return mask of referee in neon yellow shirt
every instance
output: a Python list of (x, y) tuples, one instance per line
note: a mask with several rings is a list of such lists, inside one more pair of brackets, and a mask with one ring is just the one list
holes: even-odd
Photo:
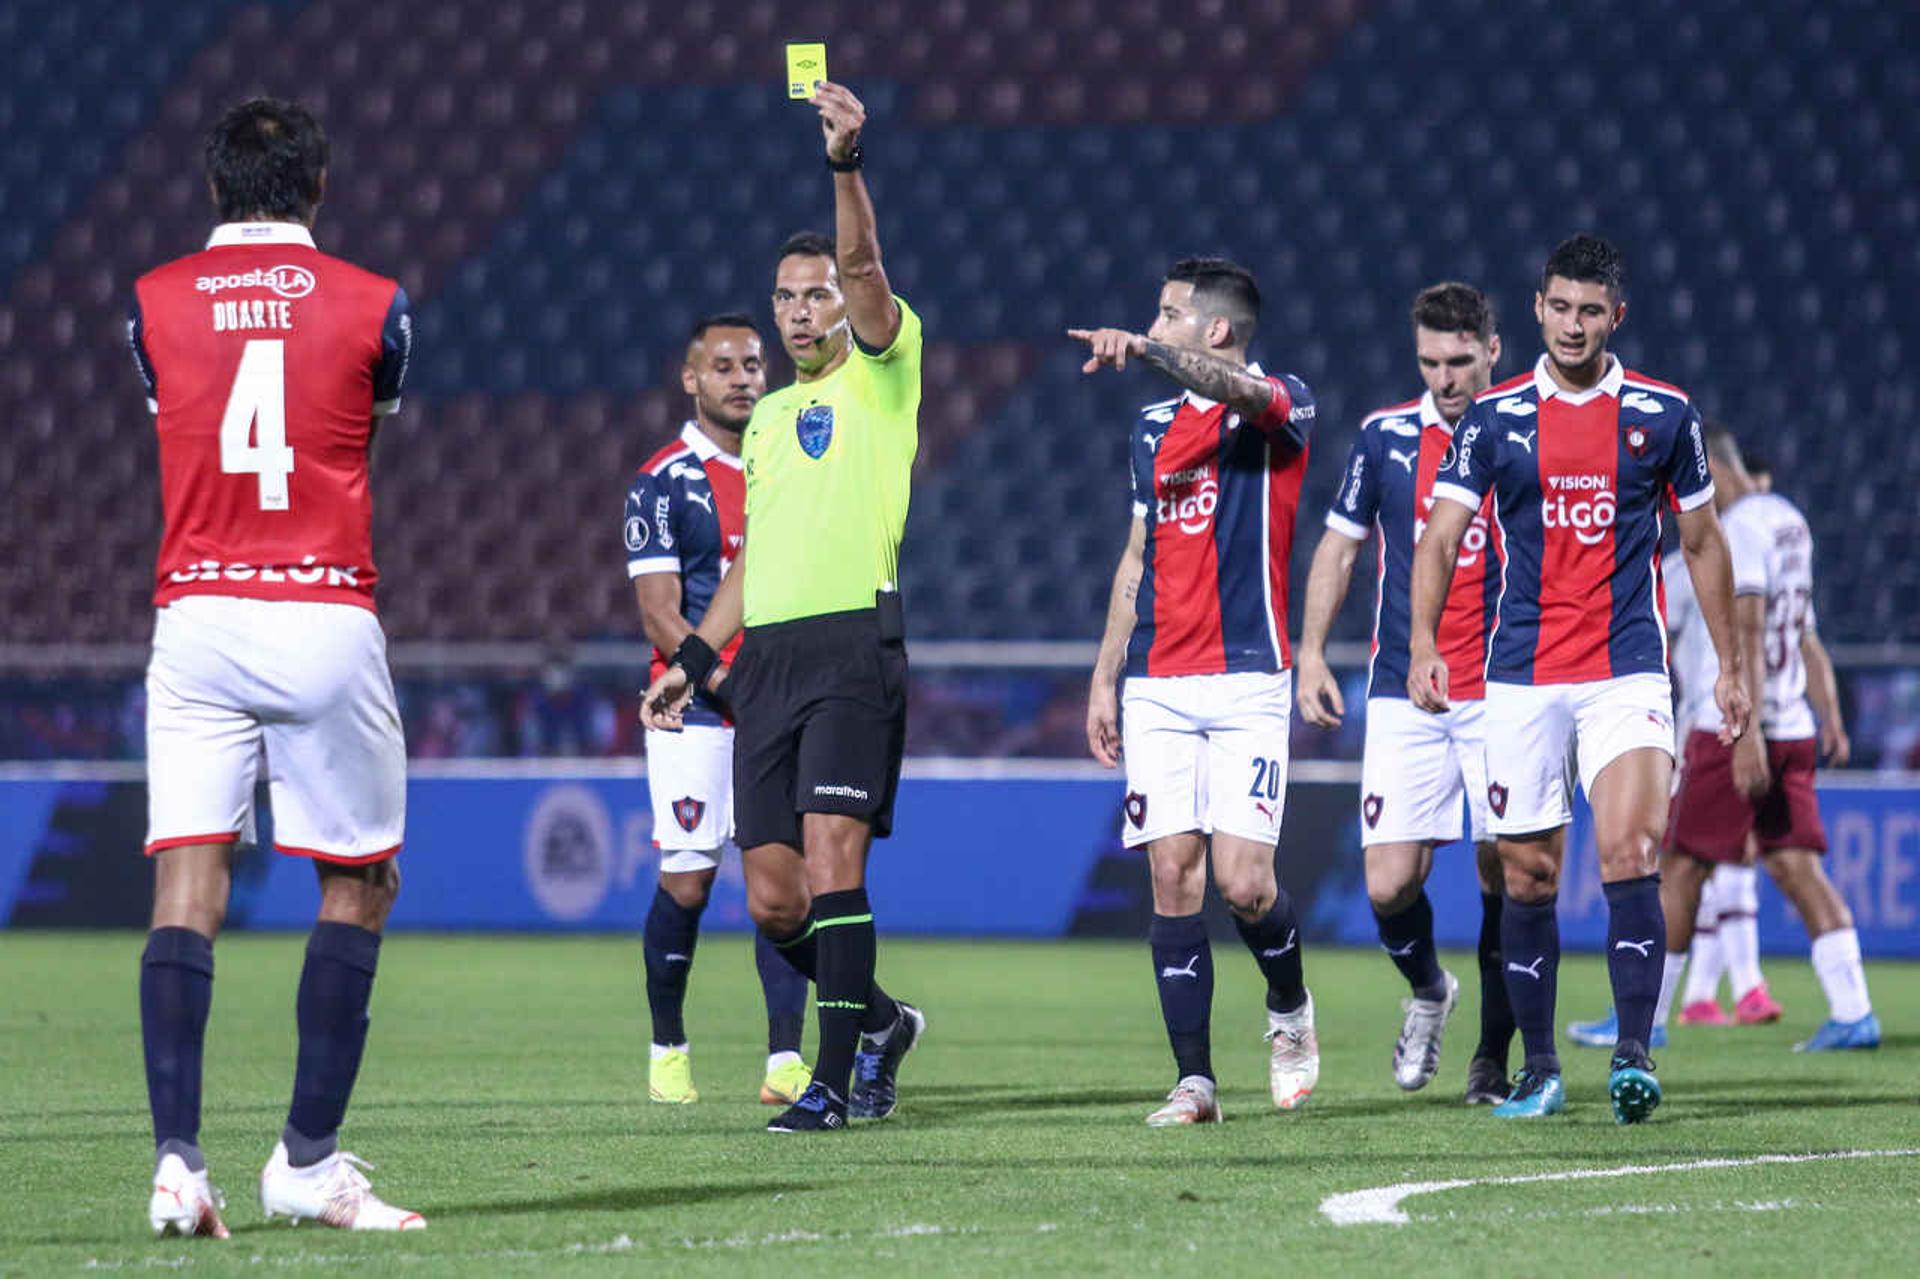
[[(835, 191), (836, 237), (801, 232), (782, 246), (773, 296), (774, 316), (798, 380), (760, 399), (743, 434), (747, 539), (699, 626), (646, 694), (641, 716), (649, 728), (676, 730), (693, 686), (724, 687), (737, 724), (734, 754), (736, 839), (743, 851), (750, 909), (758, 926), (815, 985), (820, 1035), (812, 1083), (795, 1104), (767, 1125), (774, 1132), (828, 1131), (893, 1113), (898, 1066), (926, 1027), (921, 1012), (884, 994), (875, 981), (876, 939), (864, 878), (871, 839), (888, 835), (904, 747), (907, 664), (897, 578), (899, 549), (907, 514), (921, 390), (922, 336), (919, 317), (891, 291), (882, 263), (873, 208), (861, 171), (864, 106), (847, 88), (823, 81), (815, 91)], [(717, 655), (744, 623), (746, 635), (730, 674)]]

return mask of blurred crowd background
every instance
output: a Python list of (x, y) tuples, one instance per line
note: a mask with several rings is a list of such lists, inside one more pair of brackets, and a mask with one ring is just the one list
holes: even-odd
[[(891, 278), (924, 316), (928, 338), (922, 442), (903, 582), (918, 659), (910, 750), (919, 755), (1081, 755), (1085, 677), (1128, 517), (1125, 441), (1133, 407), (1166, 393), (1148, 372), (1083, 379), (1069, 325), (1148, 325), (1163, 268), (1185, 253), (1225, 253), (1253, 267), (1267, 298), (1256, 358), (1305, 378), (1321, 402), (1294, 563), (1296, 624), (1307, 559), (1359, 418), (1418, 390), (1406, 308), (1425, 283), (1464, 278), (1497, 300), (1512, 374), (1538, 352), (1531, 286), (1547, 249), (1576, 229), (1613, 237), (1628, 255), (1630, 314), (1615, 348), (1633, 367), (1681, 385), (1766, 461), (1815, 529), (1819, 627), (1840, 660), (1860, 766), (1920, 768), (1920, 392), (1912, 357), (1920, 345), (1920, 7), (1870, 0), (1553, 4), (1540, 0), (929, 0), (925, 3), (630, 0), (165, 0), (0, 0), (0, 758), (137, 759), (158, 497), (152, 429), (126, 353), (122, 319), (137, 274), (200, 245), (212, 219), (200, 166), (201, 133), (224, 104), (261, 90), (307, 100), (332, 134), (334, 171), (316, 231), (321, 247), (402, 279), (416, 305), (417, 351), (404, 411), (383, 433), (375, 467), (376, 553), (411, 750), (420, 757), (633, 755), (644, 654), (617, 533), (628, 477), (685, 417), (676, 366), (691, 321), (726, 308), (766, 315), (775, 246), (831, 213), (813, 113), (784, 97), (782, 42), (825, 38), (831, 72), (869, 102), (868, 163)], [(1359, 581), (1339, 626), (1351, 705), (1360, 699), (1372, 588)], [(1295, 729), (1299, 755), (1358, 757), (1358, 720), (1338, 735)]]

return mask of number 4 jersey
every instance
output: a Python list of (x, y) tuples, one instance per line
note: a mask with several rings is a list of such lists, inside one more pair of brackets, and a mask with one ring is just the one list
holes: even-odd
[(371, 610), (377, 577), (372, 558), (368, 454), (376, 419), (397, 409), (412, 342), (407, 297), (397, 283), (316, 251), (308, 229), (290, 222), (222, 224), (204, 250), (159, 267), (138, 280), (128, 324), (130, 342), (156, 421), (160, 452), (164, 530), (157, 566), (156, 607), (193, 594), (354, 604)]

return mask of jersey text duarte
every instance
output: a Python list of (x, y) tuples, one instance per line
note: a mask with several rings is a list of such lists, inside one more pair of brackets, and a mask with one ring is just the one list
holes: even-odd
[[(1368, 696), (1405, 698), (1410, 656), (1411, 573), (1414, 550), (1434, 503), (1433, 486), (1453, 442), (1453, 426), (1445, 420), (1430, 393), (1419, 399), (1375, 411), (1363, 420), (1325, 524), (1357, 542), (1378, 529), (1376, 600)], [(1437, 634), (1439, 652), (1448, 664), (1450, 697), (1473, 701), (1483, 696), (1487, 641), (1494, 623), (1500, 583), (1497, 545), (1492, 541), (1489, 520), (1491, 497), (1483, 501), (1463, 539)]]
[(377, 576), (372, 558), (368, 454), (375, 418), (397, 409), (412, 344), (407, 298), (396, 282), (317, 251), (308, 229), (291, 223), (231, 223), (216, 228), (205, 250), (155, 269), (137, 280), (128, 325), (133, 354), (157, 423), (165, 526), (157, 566), (156, 606), (194, 594), (354, 604), (371, 609)]
[[(674, 442), (661, 449), (641, 469), (626, 496), (623, 541), (630, 579), (653, 573), (675, 573), (681, 581), (681, 615), (697, 627), (744, 540), (745, 485), (740, 458), (725, 452), (693, 422), (687, 422)], [(720, 704), (703, 689), (685, 711), (686, 723), (714, 725), (726, 722)], [(665, 670), (666, 655), (654, 650), (651, 675), (656, 678)], [(722, 661), (731, 662), (741, 642), (738, 635), (721, 653)]]
[(1574, 394), (1558, 388), (1542, 356), (1534, 371), (1494, 387), (1477, 399), (1455, 429), (1455, 447), (1434, 486), (1434, 498), (1456, 501), (1476, 511), (1490, 492), (1504, 572), (1496, 628), (1489, 645), (1488, 680), (1522, 684), (1580, 683), (1640, 673), (1667, 673), (1667, 658), (1660, 571), (1661, 510), (1669, 502), (1684, 513), (1711, 500), (1713, 490), (1700, 417), (1680, 389), (1627, 370), (1611, 355), (1606, 373), (1592, 388)]
[(1244, 421), (1224, 405), (1189, 394), (1144, 408), (1132, 436), (1131, 463), (1134, 514), (1146, 521), (1144, 563), (1126, 669), (1128, 675), (1162, 676), (1279, 671), (1291, 666), (1287, 635), (1288, 561), (1316, 406), (1310, 391), (1297, 377), (1269, 378), (1273, 399), (1256, 420)]

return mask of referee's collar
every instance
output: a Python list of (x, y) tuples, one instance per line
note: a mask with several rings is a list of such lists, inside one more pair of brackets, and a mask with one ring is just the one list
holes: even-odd
[(311, 232), (306, 226), (291, 222), (266, 221), (224, 223), (214, 228), (207, 243), (207, 248), (260, 244), (298, 245), (309, 248), (316, 247)]
[[(1190, 390), (1185, 392), (1183, 398), (1197, 410), (1204, 413), (1216, 406), (1217, 401), (1200, 396)], [(1250, 363), (1246, 366), (1246, 371), (1256, 376), (1266, 376), (1259, 363), (1255, 361)]]
[(741, 467), (741, 460), (737, 455), (726, 452), (703, 431), (695, 420), (689, 420), (682, 426), (681, 439), (702, 463), (714, 460), (737, 469)]

